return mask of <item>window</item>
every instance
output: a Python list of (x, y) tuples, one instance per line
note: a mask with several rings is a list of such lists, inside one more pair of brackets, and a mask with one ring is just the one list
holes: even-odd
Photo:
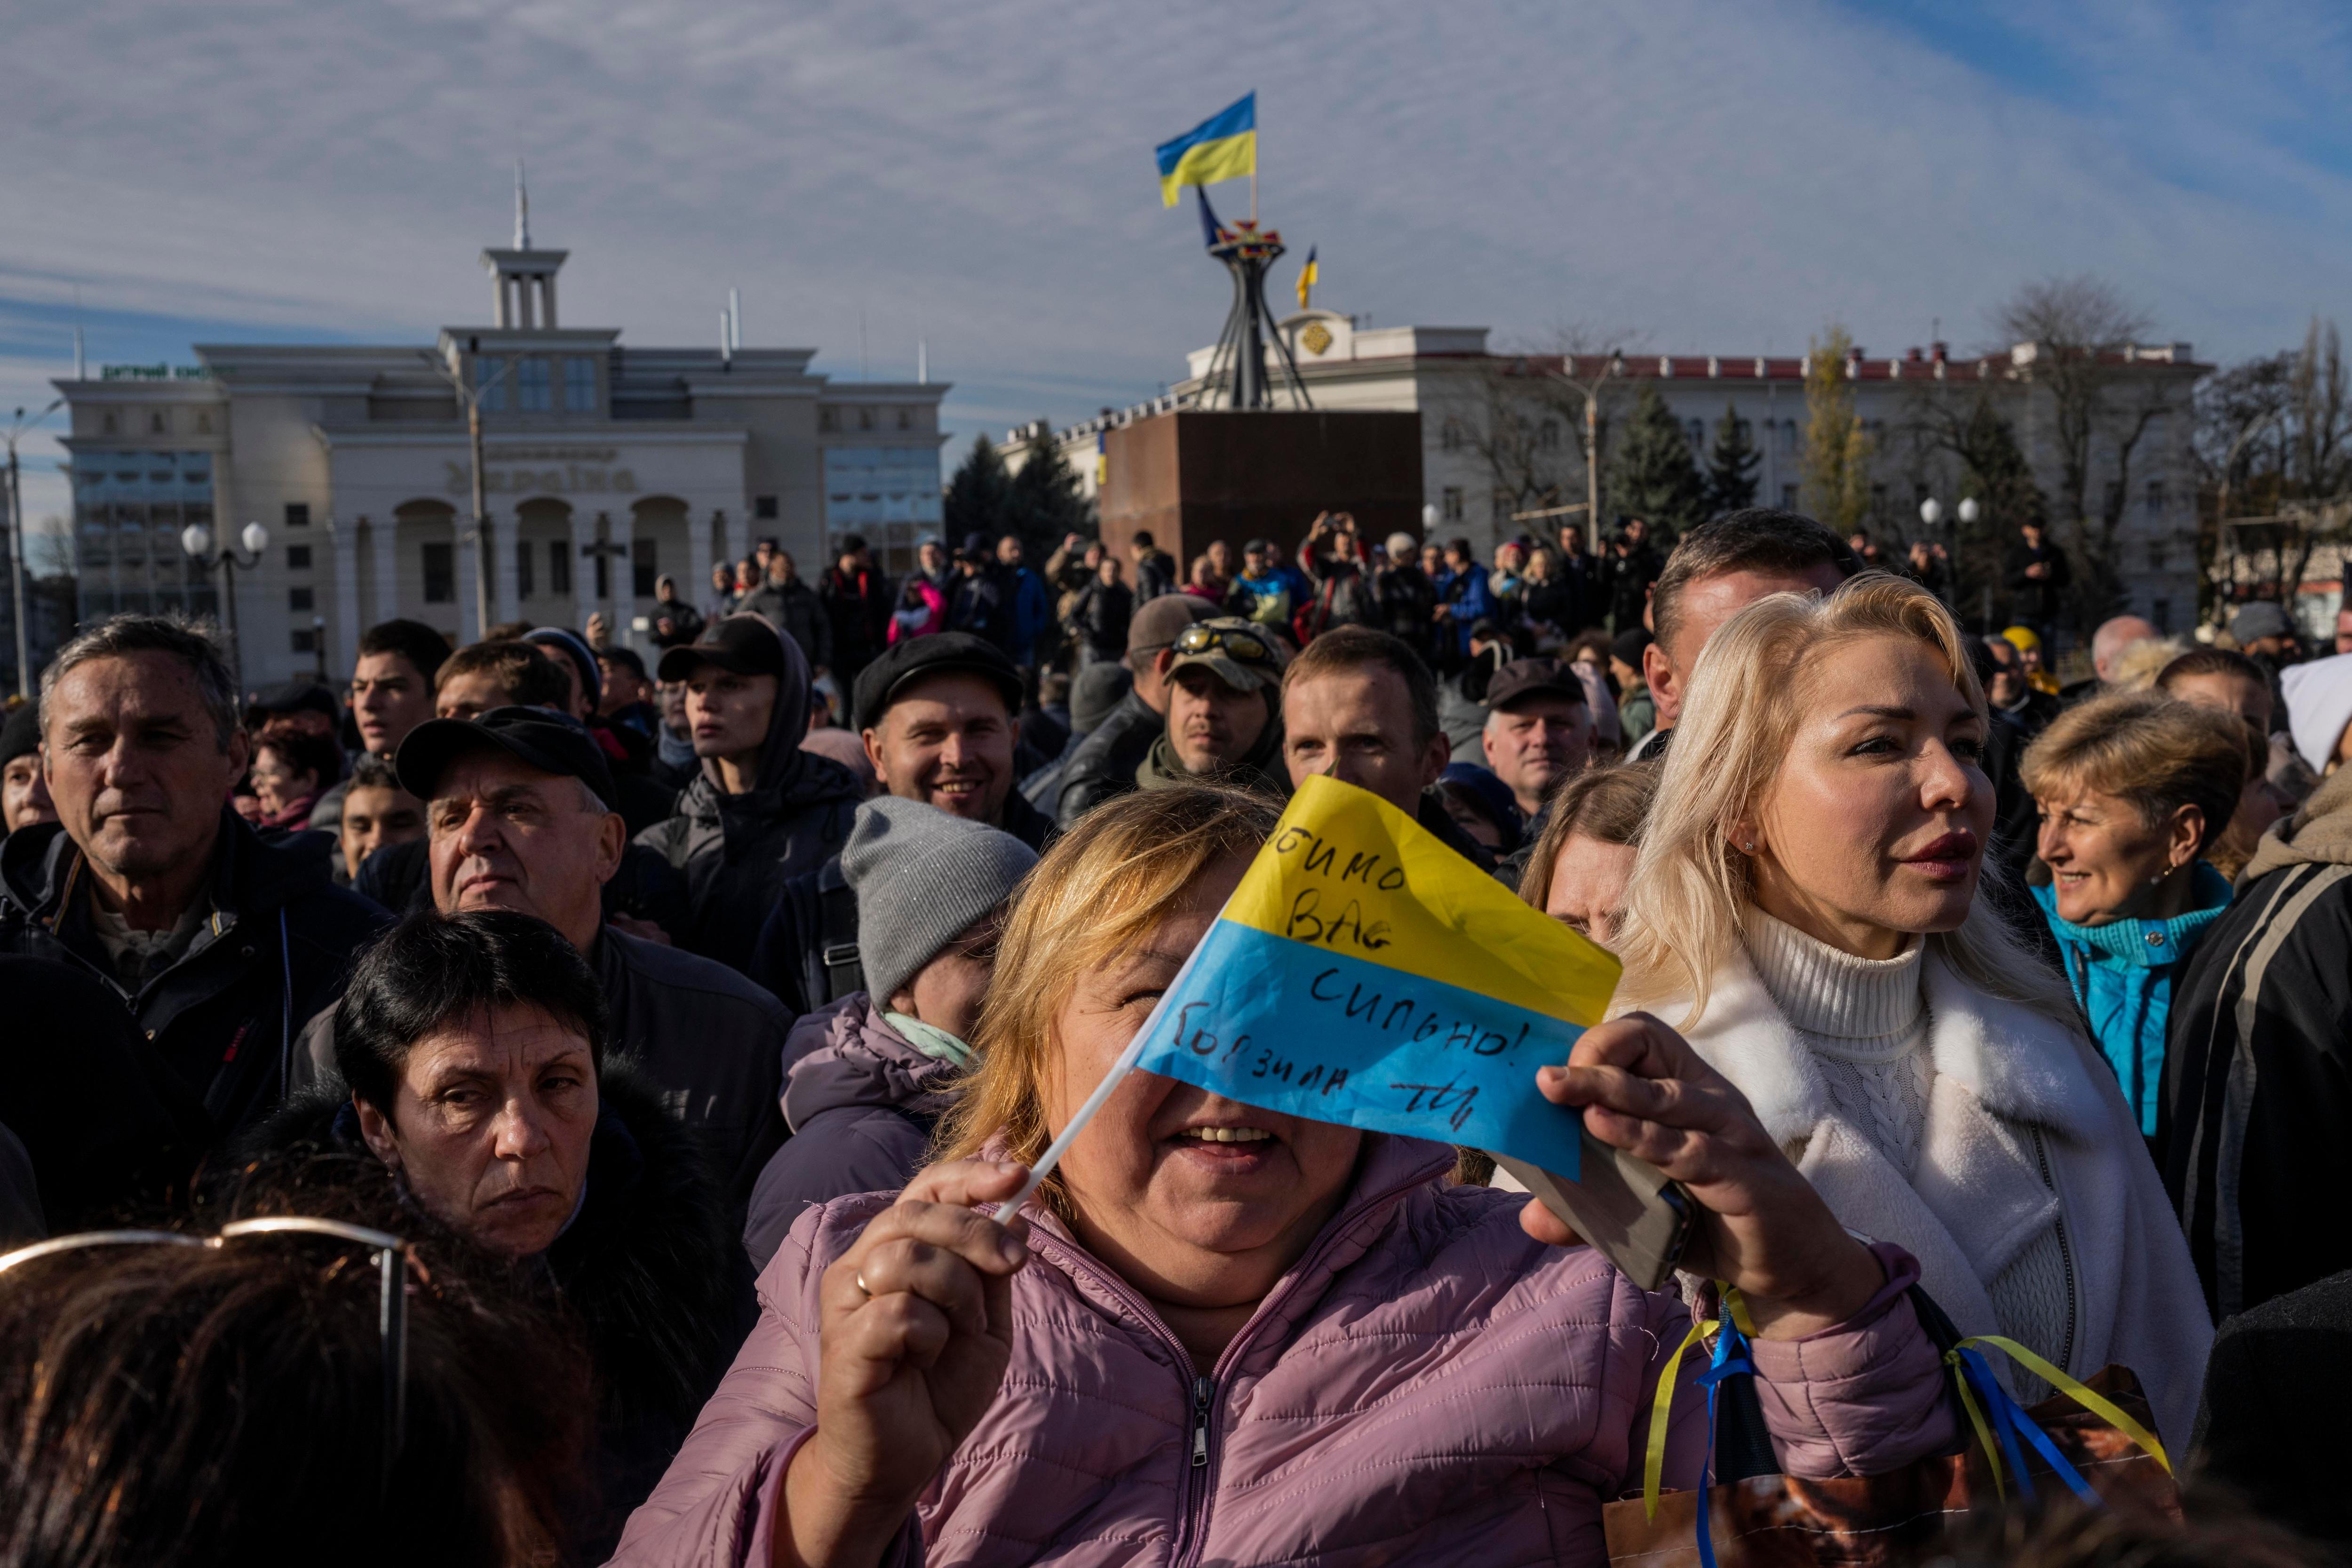
[(314, 589), (309, 586), (293, 586), (289, 591), (289, 606), (291, 613), (309, 613), (314, 609)]
[(534, 595), (534, 563), (533, 548), (529, 541), (518, 539), (516, 542), (515, 560), (515, 573), (518, 598), (528, 599)]
[(2163, 572), (2168, 568), (2168, 543), (2163, 541), (2151, 541), (2147, 547), (2148, 566), (2151, 571)]
[(2168, 633), (2172, 630), (2172, 602), (2168, 598), (2156, 598), (2151, 603), (2151, 620), (2160, 632)]
[(1799, 487), (1795, 484), (1783, 484), (1780, 490), (1780, 508), (1785, 510), (1797, 510), (1799, 506)]
[[(1781, 453), (1791, 456), (1796, 452), (1798, 445), (1798, 427), (1794, 420), (1782, 420), (1779, 426), (1779, 446)], [(1792, 501), (1783, 503), (1792, 505)]]
[(1884, 483), (1872, 485), (1872, 510), (1874, 517), (1883, 521), (1887, 515), (1887, 487)]
[(163, 410), (151, 411), (149, 418), (149, 430), (151, 434), (167, 434), (169, 430), (168, 416)]
[(2162, 480), (2150, 480), (2146, 487), (2146, 513), (2149, 520), (2158, 521), (2163, 517), (2166, 504), (2166, 487)]
[(289, 528), (308, 527), (310, 522), (310, 507), (305, 503), (287, 503), (284, 509), (284, 523)]
[(648, 538), (635, 538), (631, 541), (630, 554), (633, 571), (633, 592), (637, 598), (652, 598), (655, 595), (658, 573), (656, 563), (656, 542)]
[(518, 408), (523, 412), (548, 412), (551, 406), (550, 363), (544, 358), (530, 356), (518, 360)]
[(502, 412), (508, 407), (508, 363), (504, 358), (497, 356), (480, 357), (476, 362), (476, 384), (479, 391), (478, 406), (484, 412)]
[(562, 540), (550, 541), (549, 549), (550, 560), (549, 584), (551, 593), (557, 595), (568, 595), (572, 592), (572, 562), (568, 542)]
[(1444, 421), (1441, 429), (1440, 439), (1441, 449), (1446, 451), (1456, 451), (1461, 449), (1465, 443), (1464, 432), (1459, 420), (1449, 418)]
[(1540, 423), (1538, 433), (1538, 446), (1540, 450), (1550, 451), (1559, 449), (1561, 439), (1561, 427), (1558, 419), (1547, 418)]
[(306, 545), (293, 545), (288, 547), (287, 563), (289, 569), (300, 571), (312, 569), (312, 547)]
[(897, 428), (903, 431), (913, 429), (913, 413), (911, 409), (902, 407), (896, 411), (896, 419)]
[(593, 360), (583, 357), (572, 357), (565, 360), (564, 406), (567, 411), (590, 412), (595, 408), (595, 373)]
[(102, 433), (110, 435), (119, 434), (119, 420), (116, 413), (110, 410), (102, 414)]
[(766, 495), (754, 498), (754, 517), (759, 520), (776, 520), (779, 516), (779, 503), (777, 496)]
[(425, 598), (427, 604), (455, 604), (455, 544), (447, 542), (427, 542), (421, 545)]
[(314, 628), (296, 628), (291, 633), (291, 651), (297, 654), (315, 654), (319, 651), (320, 642), (319, 632)]
[(1685, 429), (1689, 443), (1695, 453), (1704, 452), (1706, 446), (1706, 428), (1703, 421), (1694, 418), (1686, 421)]
[(870, 431), (876, 428), (876, 411), (869, 407), (863, 407), (858, 410), (858, 428), (863, 431)]
[(1443, 489), (1441, 496), (1441, 514), (1444, 521), (1450, 523), (1459, 523), (1465, 521), (1465, 512), (1464, 491), (1458, 487), (1448, 487)]
[[(838, 409), (828, 406), (820, 409), (819, 426), (822, 431), (832, 432), (840, 429)], [(112, 428), (110, 416), (109, 431)]]
[(2118, 481), (2112, 479), (2105, 481), (2103, 489), (2102, 516), (2119, 515), (2123, 505), (2122, 487)]

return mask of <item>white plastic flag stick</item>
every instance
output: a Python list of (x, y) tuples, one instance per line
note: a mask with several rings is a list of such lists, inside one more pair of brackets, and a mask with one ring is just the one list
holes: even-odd
[[(1008, 1220), (1021, 1210), (1123, 1079), (1135, 1068), (1171, 999), (1181, 994), (1215, 926), (1213, 921), (1163, 993), (1149, 1016), (1105, 1075), (1104, 1079), (1036, 1162), (1024, 1185), (1010, 1201), (997, 1208), (997, 1218)], [(1222, 906), (1216, 919), (1223, 920)]]

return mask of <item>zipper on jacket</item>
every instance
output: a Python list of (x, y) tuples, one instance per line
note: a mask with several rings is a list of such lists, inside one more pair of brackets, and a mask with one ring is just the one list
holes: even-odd
[(1210, 1418), (1214, 1385), (1212, 1376), (1204, 1374), (1196, 1377), (1194, 1388), (1194, 1417), (1192, 1437), (1192, 1468), (1205, 1468), (1209, 1463), (1208, 1437)]

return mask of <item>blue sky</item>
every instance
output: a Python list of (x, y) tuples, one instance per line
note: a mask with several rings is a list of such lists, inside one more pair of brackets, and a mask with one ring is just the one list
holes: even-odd
[[(814, 345), (831, 374), (876, 376), (908, 377), (923, 338), (957, 437), (1151, 396), (1218, 328), (1227, 291), (1187, 212), (1159, 207), (1150, 149), (1254, 87), (1259, 93), (1265, 212), (1299, 248), (1320, 247), (1320, 304), (1396, 322), (1490, 325), (1499, 342), (1539, 347), (1576, 323), (1684, 353), (1794, 352), (1832, 318), (1876, 353), (1944, 335), (1964, 347), (1984, 342), (1990, 309), (2025, 279), (2089, 270), (2108, 278), (2205, 358), (2260, 353), (2296, 341), (2311, 313), (2339, 315), (2352, 224), (2352, 123), (2336, 101), (2352, 64), (2352, 12), (2319, 2), (1864, 5), (1830, 0), (1351, 0), (1347, 4), (998, 0), (997, 4), (394, 0), (340, 6), (222, 0), (203, 6), (89, 0), (12, 15), (0, 167), (0, 419), (68, 369), (77, 314), (93, 363), (186, 359), (195, 340), (416, 341), (488, 310), (475, 252), (509, 232), (512, 156), (530, 159), (535, 238), (572, 251), (562, 289), (567, 321), (622, 326), (625, 343), (704, 342), (729, 286), (742, 289), (748, 342)], [(27, 511), (64, 510), (53, 441), (28, 440)]]

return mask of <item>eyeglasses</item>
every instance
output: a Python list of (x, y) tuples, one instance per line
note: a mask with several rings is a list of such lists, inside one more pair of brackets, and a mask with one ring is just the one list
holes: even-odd
[(1252, 662), (1274, 662), (1276, 655), (1256, 633), (1233, 628), (1224, 628), (1195, 624), (1180, 632), (1172, 647), (1181, 654), (1197, 654), (1220, 648), (1240, 659)]
[(125, 1229), (82, 1233), (47, 1240), (0, 1254), (0, 1276), (23, 1264), (68, 1252), (109, 1246), (158, 1245), (217, 1248), (231, 1240), (272, 1234), (303, 1234), (323, 1236), (372, 1248), (379, 1273), (379, 1338), (383, 1354), (383, 1434), (379, 1495), (388, 1500), (394, 1468), (404, 1443), (407, 1341), (407, 1243), (392, 1234), (332, 1220), (298, 1216), (270, 1216), (231, 1222), (211, 1237), (152, 1229)]

